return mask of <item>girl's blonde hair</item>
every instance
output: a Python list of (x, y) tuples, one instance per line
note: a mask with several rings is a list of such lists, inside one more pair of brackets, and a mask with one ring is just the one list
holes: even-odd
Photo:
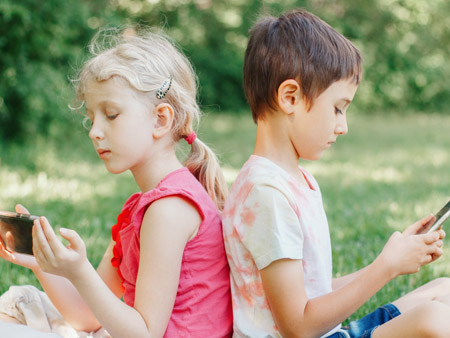
[[(74, 82), (76, 91), (76, 100), (83, 105), (86, 85), (90, 80), (103, 81), (115, 76), (125, 79), (132, 88), (144, 94), (156, 105), (163, 102), (171, 105), (174, 110), (174, 120), (172, 128), (172, 138), (175, 143), (191, 134), (195, 126), (198, 126), (201, 112), (197, 102), (197, 78), (190, 62), (173, 41), (161, 32), (154, 32), (147, 29), (128, 28), (124, 30), (107, 28), (97, 33), (88, 47), (92, 57), (83, 65), (77, 78)], [(184, 164), (204, 187), (218, 208), (221, 211), (227, 194), (227, 186), (217, 158), (211, 149), (196, 137)], [(172, 77), (172, 83), (164, 98), (160, 99), (156, 97), (157, 90)]]

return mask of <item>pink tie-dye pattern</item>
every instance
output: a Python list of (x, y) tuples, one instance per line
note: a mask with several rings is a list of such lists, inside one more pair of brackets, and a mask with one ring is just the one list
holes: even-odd
[(242, 212), (241, 215), (241, 219), (244, 225), (249, 226), (253, 226), (255, 219), (256, 221), (256, 216), (252, 209), (248, 208), (249, 207), (244, 207)]
[[(291, 206), (298, 218), (303, 220), (305, 211), (310, 222), (302, 225), (305, 237), (313, 245), (320, 242), (320, 237), (323, 231), (315, 229), (318, 221), (322, 230), (324, 221), (323, 217), (316, 218), (317, 201), (310, 201), (309, 193), (304, 192), (308, 190), (317, 193), (318, 187), (313, 178), (301, 169), (309, 185), (307, 189), (301, 187), (297, 181), (284, 173), (280, 173), (280, 169), (272, 164), (268, 165), (268, 161), (256, 156), (252, 156), (243, 168), (233, 185), (223, 214), (224, 236), (233, 277), (233, 308), (236, 325), (241, 329), (253, 327), (265, 327), (267, 331), (273, 332), (273, 336), (279, 336), (279, 331), (273, 320), (267, 299), (265, 295), (260, 273), (251, 254), (243, 244), (247, 231), (258, 226), (262, 220), (258, 216), (259, 205), (258, 200), (250, 199), (249, 195), (255, 185), (255, 177), (260, 173), (269, 178), (268, 182), (276, 187), (284, 183), (295, 197), (295, 202)], [(309, 265), (306, 260), (302, 260), (305, 274), (305, 282), (323, 285), (322, 275), (317, 279), (307, 273), (315, 273), (323, 267), (316, 267), (315, 261), (311, 261), (311, 269), (308, 269)], [(324, 253), (331, 248), (326, 245), (318, 245)], [(325, 218), (325, 229), (324, 236), (329, 238), (328, 229)], [(301, 211), (297, 208), (301, 204)], [(318, 201), (321, 207), (321, 198)], [(274, 183), (280, 179), (279, 184)]]

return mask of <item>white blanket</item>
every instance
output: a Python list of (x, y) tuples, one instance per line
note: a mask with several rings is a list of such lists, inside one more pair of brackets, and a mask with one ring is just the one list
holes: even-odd
[(68, 322), (66, 322), (45, 293), (32, 286), (11, 286), (9, 290), (0, 297), (0, 312), (19, 321), (23, 325), (0, 322), (0, 338), (64, 338), (111, 338), (107, 331), (103, 329), (93, 332), (78, 332), (72, 328)]

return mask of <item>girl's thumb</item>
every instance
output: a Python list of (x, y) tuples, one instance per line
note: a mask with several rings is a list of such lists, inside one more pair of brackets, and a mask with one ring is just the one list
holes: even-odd
[(64, 228), (60, 228), (59, 231), (62, 237), (69, 241), (70, 245), (70, 247), (76, 251), (77, 251), (82, 248), (84, 244), (81, 238), (76, 231), (70, 229)]

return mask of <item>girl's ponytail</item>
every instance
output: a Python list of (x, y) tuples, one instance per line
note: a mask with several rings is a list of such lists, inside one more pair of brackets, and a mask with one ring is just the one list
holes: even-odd
[(225, 199), (227, 197), (228, 191), (227, 185), (225, 180), (217, 158), (213, 151), (204, 143), (197, 138), (195, 138), (191, 144), (191, 151), (186, 159), (184, 164), (203, 186), (217, 207), (219, 211), (223, 210)]

